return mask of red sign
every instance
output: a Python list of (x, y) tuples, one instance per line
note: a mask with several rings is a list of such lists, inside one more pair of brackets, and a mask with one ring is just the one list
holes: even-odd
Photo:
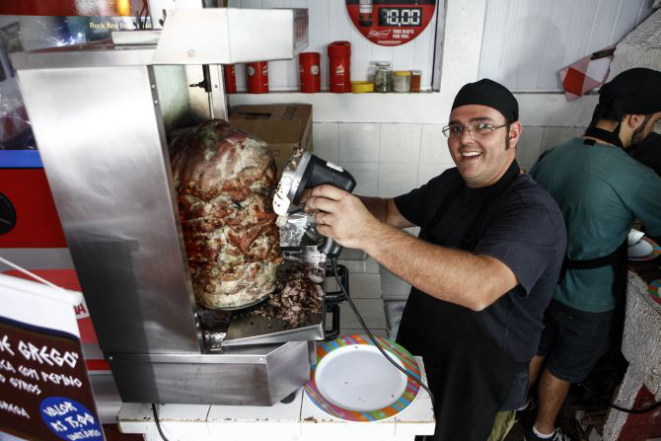
[(348, 13), (357, 29), (367, 38), (374, 43), (384, 46), (396, 46), (410, 42), (423, 32), (433, 17), (436, 4), (436, 0), (346, 0)]

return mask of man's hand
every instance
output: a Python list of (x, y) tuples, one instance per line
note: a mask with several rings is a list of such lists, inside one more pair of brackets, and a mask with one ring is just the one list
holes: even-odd
[(348, 248), (364, 249), (366, 243), (376, 237), (381, 224), (365, 207), (358, 197), (331, 185), (321, 185), (305, 192), (302, 200), (305, 204), (305, 211), (309, 213), (316, 213), (317, 231), (321, 234), (334, 240), (341, 245)]

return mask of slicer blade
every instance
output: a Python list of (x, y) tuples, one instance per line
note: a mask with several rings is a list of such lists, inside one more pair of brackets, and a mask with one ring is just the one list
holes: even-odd
[(302, 149), (296, 149), (290, 158), (285, 169), (282, 174), (273, 201), (273, 208), (275, 213), (281, 216), (287, 216), (291, 203), (296, 204), (295, 198), (299, 189), (306, 168), (310, 158), (310, 153)]

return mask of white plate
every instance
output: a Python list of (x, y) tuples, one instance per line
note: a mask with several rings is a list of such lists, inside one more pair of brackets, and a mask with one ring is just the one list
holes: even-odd
[(640, 242), (644, 235), (644, 233), (640, 231), (632, 228), (628, 234), (627, 240), (628, 244), (629, 247), (633, 246), (639, 242)]
[(653, 245), (645, 240), (641, 240), (632, 246), (628, 247), (628, 257), (631, 258), (643, 257), (648, 255), (653, 252)]
[[(367, 345), (350, 345), (335, 350), (327, 354), (320, 362), (316, 370), (315, 379), (318, 390), (329, 402), (341, 408), (353, 411), (368, 411), (388, 406), (398, 399), (404, 393), (407, 383), (407, 377), (393, 366), (379, 351), (376, 347)], [(401, 366), (404, 367), (397, 356), (388, 351), (388, 355)]]

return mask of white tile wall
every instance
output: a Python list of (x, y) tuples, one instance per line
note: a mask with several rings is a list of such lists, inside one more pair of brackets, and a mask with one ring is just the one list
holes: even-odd
[[(386, 327), (385, 313), (383, 299), (365, 299), (351, 297), (362, 318), (371, 331), (379, 329), (384, 330)], [(342, 333), (346, 333), (346, 329), (358, 329), (360, 334), (364, 332), (358, 320), (347, 302), (340, 305), (340, 328)]]
[(313, 149), (316, 155), (324, 159), (335, 163), (339, 162), (339, 125), (336, 123), (315, 123), (313, 129)]
[(353, 193), (364, 196), (377, 196), (378, 192), (379, 166), (379, 162), (352, 162), (354, 163), (338, 161), (338, 165), (344, 168), (352, 174), (356, 180), (356, 186)]
[(339, 126), (339, 148), (340, 162), (379, 162), (379, 149), (381, 140), (380, 133), (381, 128), (379, 124), (361, 123), (357, 124), (353, 123), (341, 123)]
[(521, 136), (517, 146), (517, 160), (520, 166), (528, 170), (540, 155), (541, 145), (544, 133), (544, 127), (532, 127), (524, 126), (522, 130)]
[(421, 134), (421, 150), (420, 159), (421, 163), (444, 163), (451, 164), (453, 161), (447, 146), (447, 140), (442, 133), (443, 124), (423, 124)]
[(567, 141), (575, 137), (580, 136), (585, 132), (585, 128), (566, 127), (546, 127), (544, 130), (544, 135), (541, 144), (540, 154), (551, 148)]
[(350, 285), (351, 295), (357, 298), (373, 298), (378, 299), (382, 298), (382, 291), (380, 274), (356, 273), (350, 274)]
[[(386, 338), (391, 338), (389, 333), (386, 328), (380, 328), (376, 329), (370, 329), (370, 330), (374, 336)], [(350, 328), (342, 329), (341, 334), (347, 335), (358, 334), (365, 334), (365, 331), (360, 327), (358, 328)]]
[(379, 274), (379, 264), (373, 259), (368, 257), (367, 259), (363, 260), (346, 260), (340, 259), (339, 263), (345, 266), (351, 274), (360, 273)]
[(381, 140), (379, 162), (418, 163), (420, 155), (422, 124), (383, 124), (381, 127)]
[(388, 336), (391, 340), (396, 340), (398, 331), (401, 321), (401, 319), (406, 302), (405, 300), (389, 300), (391, 301), (384, 300), (384, 306), (386, 313), (386, 321)]
[[(375, 335), (387, 337), (386, 320), (382, 290), (378, 264), (371, 258), (367, 257), (363, 259), (354, 259), (342, 258), (339, 262), (349, 270), (349, 289), (351, 298), (367, 326)], [(340, 330), (342, 334), (361, 334), (365, 333), (349, 304), (346, 302), (340, 305)], [(330, 282), (324, 289), (336, 289)]]
[(396, 163), (392, 163), (380, 162), (379, 169), (378, 196), (386, 198), (393, 197), (407, 192), (416, 187), (418, 182), (418, 172), (419, 164), (415, 163), (406, 163), (402, 162)]
[(380, 269), (381, 285), (384, 300), (404, 300), (408, 297), (411, 287), (408, 283), (396, 276), (385, 268), (381, 267)]
[[(406, 192), (425, 183), (445, 170), (455, 166), (448, 150), (446, 140), (441, 131), (443, 124), (414, 124), (348, 123), (320, 122), (313, 125), (314, 150), (317, 155), (327, 160), (337, 163), (351, 172), (357, 180), (356, 194), (370, 196), (392, 197)], [(517, 159), (522, 167), (529, 170), (540, 155), (547, 149), (583, 134), (584, 127), (540, 126), (527, 125), (523, 127), (522, 135), (517, 147)]]

